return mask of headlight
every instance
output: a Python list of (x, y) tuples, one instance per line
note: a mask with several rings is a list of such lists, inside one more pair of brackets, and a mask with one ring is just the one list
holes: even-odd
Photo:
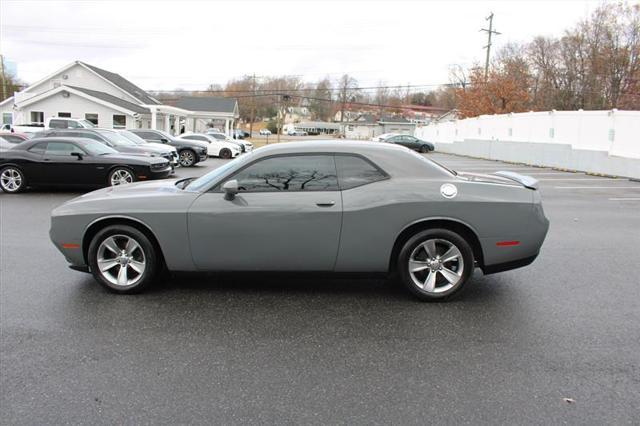
[(151, 168), (154, 169), (161, 169), (166, 168), (169, 164), (169, 162), (162, 162), (160, 163), (155, 163), (151, 165)]

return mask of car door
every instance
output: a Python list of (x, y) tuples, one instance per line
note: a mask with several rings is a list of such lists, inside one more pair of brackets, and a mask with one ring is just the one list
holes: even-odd
[(342, 201), (337, 182), (335, 161), (332, 155), (313, 155), (276, 156), (260, 159), (223, 180), (238, 180), (239, 192), (233, 200), (226, 200), (220, 189), (222, 182), (208, 192), (202, 194), (192, 205), (188, 213), (188, 223), (192, 255), (197, 268), (204, 270), (222, 270), (261, 271), (278, 270), (331, 271), (334, 267), (339, 243), (342, 215)]
[(405, 146), (414, 150), (420, 149), (419, 148), (419, 144), (418, 140), (414, 137), (413, 136), (405, 135), (406, 136), (402, 136), (402, 137), (405, 142)]
[(47, 145), (43, 158), (45, 169), (46, 180), (45, 182), (58, 185), (85, 184), (94, 183), (89, 180), (91, 174), (91, 163), (86, 152), (72, 142), (60, 141), (50, 141)]

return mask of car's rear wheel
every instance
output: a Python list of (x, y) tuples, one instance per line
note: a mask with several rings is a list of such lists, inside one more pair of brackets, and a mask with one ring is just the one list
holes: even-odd
[(12, 166), (8, 166), (0, 169), (0, 187), (4, 192), (11, 193), (18, 193), (22, 191), (26, 186), (26, 181), (25, 177), (23, 173), (19, 168)]
[(224, 159), (228, 159), (231, 158), (232, 154), (230, 150), (226, 148), (224, 148), (219, 152), (219, 156)]
[(133, 172), (129, 169), (124, 167), (117, 167), (110, 172), (108, 179), (108, 184), (111, 186), (117, 186), (121, 185), (135, 182), (135, 176)]
[(419, 232), (405, 243), (400, 252), (397, 265), (400, 277), (406, 288), (419, 299), (425, 301), (433, 301), (449, 299), (461, 291), (473, 272), (474, 266), (473, 252), (468, 242), (457, 233), (444, 229), (432, 229)]
[(98, 232), (91, 242), (88, 252), (88, 262), (94, 278), (103, 286), (110, 291), (118, 293), (137, 293), (150, 285), (155, 275), (158, 264), (158, 257), (151, 241), (138, 229), (125, 225), (112, 225)]
[(185, 149), (185, 150), (180, 151), (179, 158), (179, 162), (182, 167), (190, 167), (196, 164), (196, 157), (195, 152), (189, 149)]

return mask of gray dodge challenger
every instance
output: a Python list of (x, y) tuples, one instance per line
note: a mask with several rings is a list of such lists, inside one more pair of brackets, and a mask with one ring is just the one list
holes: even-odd
[(522, 267), (535, 261), (550, 225), (544, 214), (536, 179), (507, 171), (486, 175), (454, 172), (402, 146), (358, 141), (321, 141), (278, 144), (262, 148), (233, 160), (199, 178), (130, 184), (98, 190), (66, 202), (52, 212), (50, 238), (74, 269), (92, 273), (96, 280), (113, 293), (136, 293), (151, 285), (161, 271), (308, 271), (386, 273), (400, 280), (412, 294), (424, 301), (447, 299), (461, 291), (477, 266), (486, 274)]

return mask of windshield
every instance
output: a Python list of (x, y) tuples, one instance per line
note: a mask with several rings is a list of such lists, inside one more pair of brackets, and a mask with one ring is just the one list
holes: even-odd
[(96, 126), (95, 124), (85, 119), (82, 119), (78, 121), (86, 128), (95, 128)]
[(237, 158), (233, 160), (228, 162), (222, 166), (213, 170), (210, 172), (194, 180), (188, 184), (185, 188), (191, 190), (195, 191), (199, 191), (204, 188), (208, 186), (214, 182), (228, 171), (233, 169), (239, 163), (238, 161), (241, 157), (244, 161), (251, 156), (251, 153)]
[(144, 139), (141, 138), (137, 135), (129, 131), (125, 130), (122, 130), (118, 133), (133, 142), (137, 145), (143, 145), (147, 143)]
[(89, 154), (95, 156), (109, 154), (117, 153), (119, 152), (110, 147), (94, 140), (82, 145), (82, 148), (86, 150)]
[(455, 176), (458, 174), (454, 171), (433, 160), (429, 159), (418, 153), (412, 150), (407, 150), (410, 154), (419, 159), (425, 162), (436, 166)]
[(98, 133), (104, 137), (115, 146), (136, 146), (137, 144), (123, 136), (118, 133), (110, 131), (99, 130)]

